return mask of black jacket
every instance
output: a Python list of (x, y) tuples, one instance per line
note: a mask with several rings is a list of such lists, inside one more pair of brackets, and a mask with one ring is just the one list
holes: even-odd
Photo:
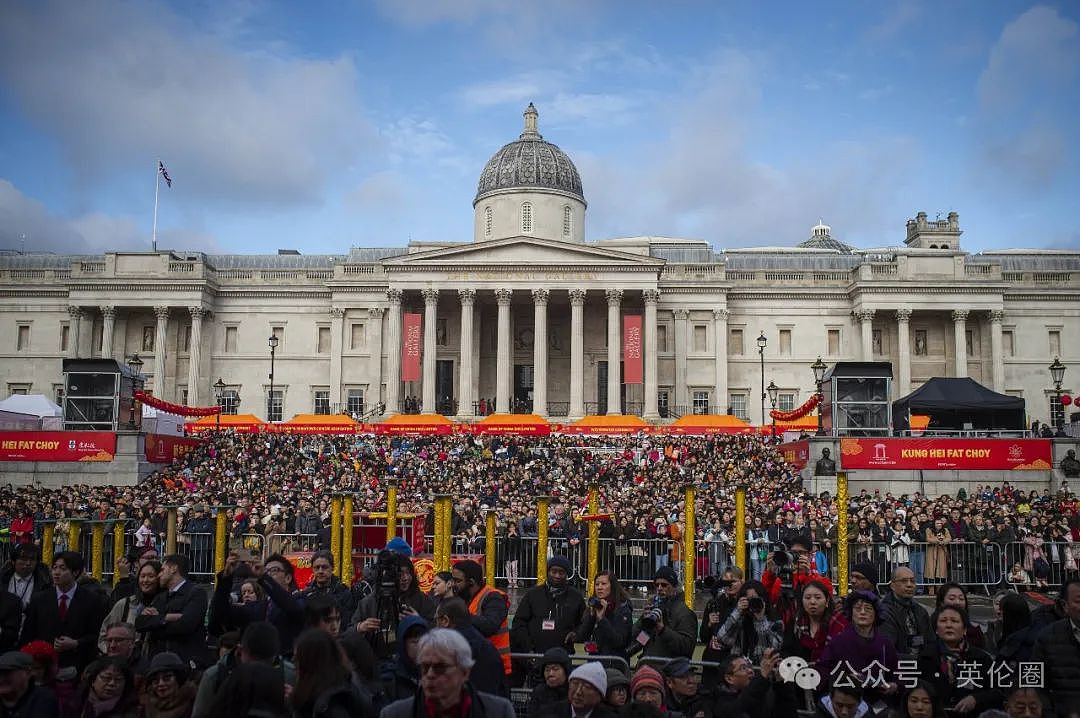
[(617, 606), (611, 607), (598, 622), (592, 610), (586, 609), (581, 625), (577, 631), (577, 641), (596, 643), (596, 653), (603, 655), (613, 655), (626, 657), (632, 636), (633, 617), (631, 604), (627, 601)]
[(51, 644), (58, 636), (67, 636), (78, 641), (78, 649), (59, 653), (59, 667), (75, 666), (80, 672), (98, 655), (97, 641), (101, 625), (108, 611), (98, 592), (80, 585), (75, 589), (75, 593), (69, 604), (65, 620), (61, 622), (59, 615), (59, 607), (56, 590), (51, 586), (35, 595), (27, 607), (19, 640), (19, 646), (34, 640), (43, 640)]
[(356, 689), (351, 683), (343, 683), (324, 691), (315, 698), (311, 705), (305, 706), (294, 711), (294, 718), (350, 718), (370, 715), (370, 706), (365, 706)]
[[(934, 684), (937, 689), (937, 694), (945, 707), (951, 707), (961, 700), (969, 696), (974, 697), (976, 704), (971, 714), (976, 715), (987, 709), (1001, 707), (1002, 697), (997, 689), (989, 687), (989, 680), (983, 680), (963, 685), (962, 672), (965, 670), (961, 664), (978, 664), (977, 675), (981, 677), (991, 676), (992, 670), (993, 658), (983, 650), (970, 647), (950, 659), (940, 641), (935, 637), (934, 641), (923, 647), (918, 659), (918, 672), (920, 676)], [(950, 661), (953, 665), (953, 677), (950, 681), (946, 665)]]
[[(575, 589), (568, 587), (555, 598), (548, 584), (544, 584), (528, 590), (521, 599), (511, 627), (511, 645), (515, 652), (545, 653), (549, 648), (562, 647), (572, 654), (574, 648), (573, 634), (580, 624), (585, 608), (583, 595)], [(554, 629), (544, 630), (544, 622), (554, 620)]]
[[(147, 616), (145, 611), (136, 619), (135, 626), (137, 631), (144, 634), (144, 640), (149, 641), (149, 651), (152, 655), (164, 651), (174, 652), (186, 663), (193, 662), (197, 668), (204, 668), (210, 663), (211, 657), (208, 650), (205, 625), (208, 601), (206, 590), (187, 579), (180, 587), (173, 591), (163, 590), (155, 598), (151, 607), (156, 609), (158, 615)], [(181, 614), (180, 620), (166, 621), (167, 614)]]
[[(884, 616), (880, 630), (886, 638), (892, 642), (900, 659), (911, 659), (919, 656), (924, 648), (937, 641), (930, 623), (930, 616), (927, 610), (913, 600), (901, 600), (890, 590), (881, 600)], [(914, 633), (909, 629), (914, 626)]]
[(333, 598), (338, 606), (341, 619), (341, 629), (343, 630), (348, 627), (348, 621), (353, 614), (356, 608), (352, 592), (342, 581), (335, 576), (331, 576), (331, 581), (327, 586), (321, 588), (312, 580), (305, 588), (301, 594), (304, 599), (316, 595), (327, 595)]
[(34, 685), (31, 681), (26, 692), (10, 710), (0, 703), (0, 718), (55, 718), (59, 713), (59, 706), (55, 693), (49, 688)]
[(756, 675), (747, 687), (741, 691), (737, 692), (732, 691), (725, 685), (720, 687), (715, 691), (713, 703), (713, 715), (720, 716), (724, 718), (763, 718), (772, 714), (775, 704), (772, 684), (769, 680)]
[(230, 630), (242, 631), (250, 622), (267, 620), (278, 629), (283, 656), (291, 656), (295, 637), (303, 630), (304, 618), (300, 592), (290, 593), (265, 572), (256, 580), (268, 598), (249, 604), (232, 604), (230, 596), (232, 581), (219, 574), (210, 605), (208, 625), (211, 635), (218, 635)]
[(1071, 711), (1080, 711), (1080, 645), (1077, 641), (1071, 619), (1066, 618), (1052, 624), (1040, 633), (1036, 640), (1031, 661), (1044, 663), (1045, 669), (1044, 681), (1047, 691), (1052, 697), (1055, 712), (1050, 715), (1065, 716)]
[[(651, 636), (642, 651), (642, 656), (648, 656), (672, 658), (680, 656), (690, 658), (696, 646), (697, 628), (697, 616), (686, 605), (682, 593), (678, 592), (661, 603), (660, 607), (663, 615), (664, 629), (659, 633)], [(640, 619), (634, 624), (631, 635), (636, 636), (643, 631)]]
[[(33, 584), (29, 592), (28, 598), (52, 584), (51, 574), (48, 568), (38, 561), (32, 574), (33, 580)], [(14, 575), (14, 563), (9, 560), (0, 569), (0, 587), (6, 590), (9, 586), (10, 582)]]
[(469, 644), (474, 661), (468, 680), (476, 690), (509, 699), (509, 692), (505, 679), (505, 672), (501, 657), (497, 649), (470, 624), (455, 628), (466, 640)]
[[(535, 714), (530, 714), (530, 718), (572, 718), (573, 714), (568, 700), (563, 700), (556, 703), (546, 705)], [(593, 710), (590, 715), (590, 718), (617, 718), (618, 714), (605, 704), (601, 702)]]
[(19, 598), (5, 589), (7, 587), (0, 583), (0, 654), (17, 649), (19, 645), (18, 640), (21, 626), (23, 606)]

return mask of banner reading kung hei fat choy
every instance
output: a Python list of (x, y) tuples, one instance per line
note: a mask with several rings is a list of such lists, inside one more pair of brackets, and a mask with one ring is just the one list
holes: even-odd
[(625, 384), (641, 384), (643, 380), (643, 348), (642, 315), (624, 315), (623, 320), (623, 357), (624, 363), (623, 367)]
[(406, 382), (413, 382), (421, 380), (422, 315), (417, 313), (405, 313), (403, 317), (403, 323), (401, 368), (401, 381)]
[(1052, 448), (1050, 439), (910, 438), (845, 438), (840, 441), (841, 465), (844, 470), (864, 469), (937, 470), (1010, 470), (1047, 471), (1052, 468)]

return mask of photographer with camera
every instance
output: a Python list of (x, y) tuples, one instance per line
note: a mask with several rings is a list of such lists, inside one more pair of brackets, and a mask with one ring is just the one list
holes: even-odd
[[(704, 645), (702, 660), (709, 663), (717, 663), (729, 654), (729, 648), (720, 641), (716, 634), (737, 604), (743, 584), (743, 571), (738, 567), (733, 565), (724, 570), (720, 578), (706, 577), (703, 582), (706, 589), (712, 591), (712, 597), (706, 605), (700, 627), (699, 639)], [(714, 684), (719, 677), (715, 668), (707, 667), (703, 670), (702, 681), (708, 685)]]
[(823, 578), (818, 572), (811, 554), (812, 545), (809, 537), (803, 534), (796, 534), (788, 537), (786, 544), (786, 551), (782, 545), (772, 554), (767, 563), (761, 581), (767, 592), (768, 599), (777, 609), (778, 614), (786, 623), (797, 610), (796, 592), (812, 580), (819, 580)]
[(385, 548), (377, 554), (373, 593), (362, 599), (351, 619), (350, 625), (355, 626), (357, 632), (366, 637), (380, 661), (394, 656), (399, 623), (409, 616), (421, 616), (429, 626), (434, 620), (435, 605), (431, 598), (419, 590), (414, 568), (408, 557)]
[(733, 655), (744, 656), (757, 665), (768, 650), (779, 650), (782, 644), (782, 634), (778, 623), (773, 621), (769, 613), (769, 604), (764, 586), (758, 581), (748, 581), (742, 586), (737, 603), (716, 634), (718, 640)]
[(612, 572), (599, 572), (594, 581), (594, 595), (589, 599), (582, 623), (576, 632), (578, 637), (583, 640), (586, 653), (593, 655), (616, 655), (626, 658), (631, 638), (631, 632), (633, 621), (631, 604), (624, 590)]
[(664, 565), (654, 575), (655, 596), (652, 604), (635, 624), (631, 632), (637, 645), (631, 644), (631, 654), (640, 650), (643, 657), (660, 657), (664, 658), (691, 657), (696, 644), (697, 626), (697, 616), (686, 606), (674, 569)]

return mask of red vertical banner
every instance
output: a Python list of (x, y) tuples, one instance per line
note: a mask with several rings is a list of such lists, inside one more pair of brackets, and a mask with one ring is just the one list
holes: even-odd
[(623, 315), (623, 356), (624, 364), (623, 368), (625, 384), (643, 384), (643, 337), (642, 328), (643, 324), (641, 315)]
[(406, 313), (403, 317), (403, 328), (401, 380), (405, 382), (415, 382), (421, 380), (422, 315), (417, 313)]

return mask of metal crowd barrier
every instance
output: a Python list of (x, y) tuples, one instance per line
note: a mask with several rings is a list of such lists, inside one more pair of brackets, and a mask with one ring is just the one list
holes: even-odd
[(261, 554), (264, 558), (273, 554), (286, 553), (298, 551), (313, 551), (319, 548), (318, 534), (277, 533), (267, 535), (262, 537)]
[(199, 533), (177, 532), (177, 553), (186, 556), (190, 561), (189, 574), (194, 579), (212, 580), (215, 575), (214, 566), (214, 549), (215, 537), (213, 533)]
[[(1067, 579), (1080, 573), (1080, 543), (1070, 542), (1029, 542), (1020, 541), (1004, 545), (1003, 566), (1004, 581), (1017, 590), (1037, 590), (1041, 588), (1060, 588)], [(1011, 568), (1018, 563), (1029, 581), (1010, 581)], [(1037, 570), (1037, 559), (1041, 557), (1046, 563), (1043, 571)]]

